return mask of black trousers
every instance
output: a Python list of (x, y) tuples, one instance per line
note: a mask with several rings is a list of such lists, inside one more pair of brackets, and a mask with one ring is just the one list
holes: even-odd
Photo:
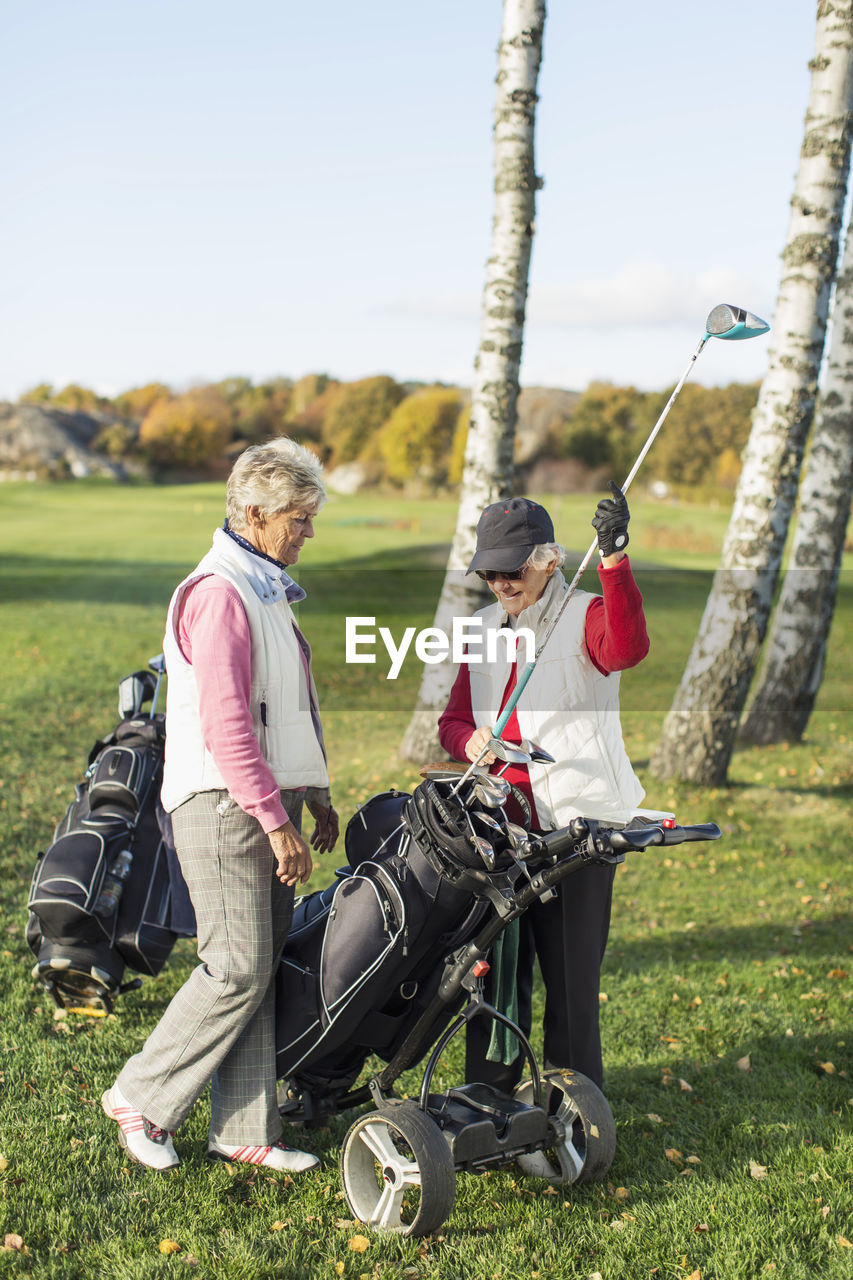
[[(536, 904), (521, 918), (517, 982), (519, 1027), (529, 1036), (531, 1030), (534, 959), (538, 960), (545, 987), (544, 1038), (544, 1066), (575, 1069), (601, 1087), (603, 1074), (599, 1019), (600, 969), (608, 938), (615, 866), (587, 866), (572, 875), (558, 887), (557, 896), (549, 902)], [(467, 1028), (466, 1080), (492, 1084), (510, 1094), (525, 1070), (525, 1060), (521, 1052), (510, 1065), (486, 1061), (492, 1022), (483, 1017), (474, 1019)], [(491, 1001), (491, 974), (486, 977), (485, 999)]]

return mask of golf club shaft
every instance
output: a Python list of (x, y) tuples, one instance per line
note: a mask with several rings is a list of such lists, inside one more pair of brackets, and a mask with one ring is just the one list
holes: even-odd
[[(515, 688), (506, 706), (496, 722), (493, 732), (495, 737), (500, 737), (510, 718), (519, 699), (535, 668), (539, 658), (596, 552), (598, 538), (594, 538), (580, 564), (556, 613), (537, 648), (533, 660), (525, 664), (518, 677)], [(683, 373), (621, 487), (623, 494), (627, 492), (648, 452), (652, 445), (708, 339), (706, 334), (700, 341)], [(487, 753), (485, 748), (475, 765)]]

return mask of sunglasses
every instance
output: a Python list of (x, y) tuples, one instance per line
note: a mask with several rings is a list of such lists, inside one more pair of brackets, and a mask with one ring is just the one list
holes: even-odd
[(522, 580), (530, 567), (528, 563), (512, 571), (486, 570), (485, 571), (477, 570), (476, 573), (483, 581), (491, 582), (497, 579), (502, 579), (513, 582)]

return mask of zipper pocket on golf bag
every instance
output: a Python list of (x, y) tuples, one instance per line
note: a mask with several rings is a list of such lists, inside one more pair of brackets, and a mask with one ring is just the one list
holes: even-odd
[(99, 902), (106, 876), (123, 851), (129, 849), (130, 835), (127, 824), (117, 818), (88, 818), (81, 829), (63, 835), (50, 846), (36, 867), (27, 908), (38, 918), (43, 936), (55, 943), (96, 943), (113, 939), (116, 925), (116, 902)]
[(89, 807), (94, 810), (105, 804), (119, 805), (133, 814), (138, 812), (147, 795), (159, 762), (147, 748), (123, 745), (107, 746), (95, 760), (90, 768), (88, 794)]

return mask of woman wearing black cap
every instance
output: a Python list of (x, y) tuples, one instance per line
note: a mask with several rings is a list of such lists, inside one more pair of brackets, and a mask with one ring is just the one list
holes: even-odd
[[(538, 832), (562, 827), (577, 815), (627, 824), (644, 793), (625, 752), (619, 718), (619, 672), (640, 663), (649, 646), (640, 594), (625, 553), (629, 512), (622, 492), (611, 482), (613, 497), (599, 502), (593, 522), (599, 538), (601, 596), (575, 591), (501, 735), (506, 742), (532, 741), (556, 758), (552, 765), (511, 766), (503, 773), (515, 790), (516, 818)], [(496, 600), (477, 613), (484, 631), (482, 653), (497, 652), (496, 660), (461, 663), (447, 707), (439, 720), (439, 738), (444, 749), (457, 760), (476, 760), (516, 685), (517, 666), (506, 644), (486, 645), (487, 632), (528, 627), (540, 641), (568, 589), (561, 571), (566, 551), (555, 541), (552, 520), (542, 506), (522, 497), (491, 504), (478, 520), (476, 552), (469, 567), (487, 582)], [(546, 1067), (571, 1068), (602, 1084), (602, 1064), (599, 1025), (599, 974), (608, 934), (614, 868), (590, 866), (573, 875), (550, 902), (535, 905), (520, 921), (516, 1017), (525, 1033), (530, 1031), (533, 961), (537, 957), (545, 984), (544, 1055)], [(486, 1019), (475, 1019), (468, 1027), (466, 1076), (511, 1092), (524, 1065), (520, 1053), (507, 1065), (490, 1040), (492, 1028)], [(488, 756), (485, 763), (504, 768)]]

